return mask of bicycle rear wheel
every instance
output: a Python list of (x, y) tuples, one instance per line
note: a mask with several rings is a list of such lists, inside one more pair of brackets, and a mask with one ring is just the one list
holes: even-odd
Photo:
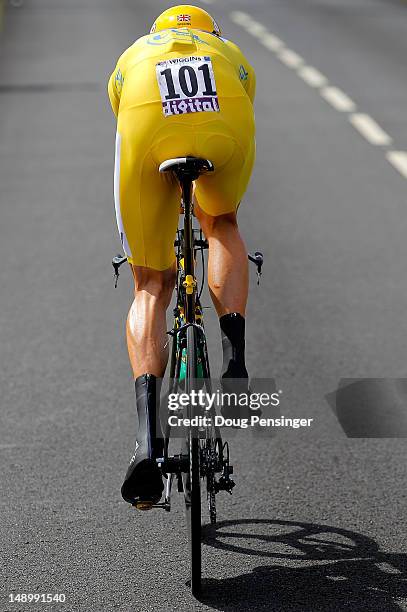
[[(186, 452), (189, 456), (189, 472), (185, 475), (184, 484), (184, 491), (187, 525), (190, 553), (191, 575), (191, 589), (193, 595), (199, 595), (201, 588), (201, 502), (200, 479), (200, 446), (197, 428), (187, 426), (185, 440)], [(186, 352), (187, 362), (185, 386), (186, 393), (190, 394), (194, 389), (198, 376), (198, 335), (195, 327), (192, 325), (187, 328), (186, 341)], [(193, 414), (191, 405), (187, 410), (187, 418), (191, 418)]]

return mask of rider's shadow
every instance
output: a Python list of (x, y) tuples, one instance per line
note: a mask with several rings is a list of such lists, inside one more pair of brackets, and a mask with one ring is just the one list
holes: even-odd
[[(377, 543), (369, 537), (347, 530), (317, 524), (263, 519), (245, 519), (234, 521), (223, 521), (214, 526), (203, 527), (203, 545), (246, 556), (246, 561), (250, 562), (249, 557), (262, 559), (262, 563), (238, 576), (204, 580), (201, 601), (216, 610), (239, 612), (248, 611), (285, 611), (308, 612), (326, 611), (339, 612), (396, 612), (404, 609), (397, 599), (407, 598), (407, 555), (381, 552)], [(270, 559), (272, 563), (263, 563), (264, 559)]]

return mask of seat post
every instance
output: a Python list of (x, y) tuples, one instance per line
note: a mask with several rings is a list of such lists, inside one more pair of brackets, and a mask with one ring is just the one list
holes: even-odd
[(184, 207), (184, 245), (183, 249), (184, 259), (184, 271), (187, 285), (186, 298), (186, 319), (188, 323), (194, 323), (195, 317), (195, 291), (191, 290), (191, 283), (194, 287), (195, 279), (194, 244), (192, 224), (193, 206), (193, 182), (198, 179), (201, 175), (214, 171), (214, 164), (209, 160), (190, 156), (167, 159), (161, 163), (159, 167), (159, 172), (171, 172), (176, 176), (181, 188)]
[[(183, 173), (182, 177), (179, 177), (182, 192), (182, 196), (184, 207), (184, 267), (185, 275), (195, 276), (194, 263), (193, 234), (192, 226), (193, 204), (192, 198), (193, 190), (193, 182), (194, 178), (192, 174), (187, 173)], [(186, 320), (189, 323), (194, 321), (195, 312), (194, 295), (187, 295), (187, 305)]]

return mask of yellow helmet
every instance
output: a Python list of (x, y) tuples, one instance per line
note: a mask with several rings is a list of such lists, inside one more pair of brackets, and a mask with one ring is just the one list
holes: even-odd
[(190, 5), (177, 5), (166, 10), (157, 18), (152, 27), (150, 33), (167, 29), (184, 27), (201, 30), (221, 36), (221, 31), (215, 20), (203, 9)]

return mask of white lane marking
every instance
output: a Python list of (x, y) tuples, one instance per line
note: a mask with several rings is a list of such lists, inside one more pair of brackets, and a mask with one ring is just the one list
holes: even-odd
[(349, 119), (351, 123), (367, 141), (374, 145), (381, 146), (389, 146), (392, 142), (392, 138), (378, 125), (374, 119), (367, 114), (361, 113), (353, 113)]
[(284, 45), (283, 41), (274, 35), (269, 33), (264, 35), (264, 36), (260, 41), (265, 47), (274, 52), (278, 51), (284, 47)]
[(200, 1), (206, 4), (213, 4), (214, 2), (214, 0), (202, 0)]
[[(348, 114), (350, 122), (369, 143), (380, 146), (390, 146), (393, 140), (377, 123), (372, 117), (363, 113), (356, 113), (356, 103), (342, 90), (329, 84), (328, 80), (322, 73), (312, 66), (304, 64), (305, 60), (298, 54), (286, 47), (284, 41), (268, 31), (264, 25), (252, 19), (250, 15), (241, 11), (232, 11), (230, 15), (231, 20), (241, 26), (258, 39), (261, 44), (274, 53), (287, 66), (297, 70), (297, 74), (310, 86), (319, 90), (320, 95), (336, 110)], [(401, 151), (387, 151), (386, 158), (403, 177), (407, 178), (407, 152)], [(202, 0), (210, 3), (215, 0)]]
[(356, 110), (356, 106), (355, 102), (340, 89), (332, 86), (322, 88), (321, 92), (321, 96), (337, 110), (341, 112), (353, 112)]
[(247, 31), (253, 35), (257, 37), (262, 37), (267, 31), (266, 27), (262, 24), (252, 20), (247, 23), (244, 26)]
[(230, 17), (236, 24), (241, 25), (245, 27), (247, 23), (252, 21), (251, 17), (246, 13), (239, 11), (234, 11), (230, 13)]
[(312, 87), (318, 88), (322, 87), (327, 84), (328, 80), (324, 75), (315, 68), (311, 66), (305, 66), (299, 69), (298, 74), (306, 83)]
[(388, 160), (399, 173), (407, 179), (407, 152), (401, 151), (389, 151), (386, 155)]
[(304, 64), (304, 59), (299, 55), (290, 49), (286, 48), (285, 50), (284, 48), (278, 53), (277, 57), (286, 65), (291, 68), (297, 68)]

